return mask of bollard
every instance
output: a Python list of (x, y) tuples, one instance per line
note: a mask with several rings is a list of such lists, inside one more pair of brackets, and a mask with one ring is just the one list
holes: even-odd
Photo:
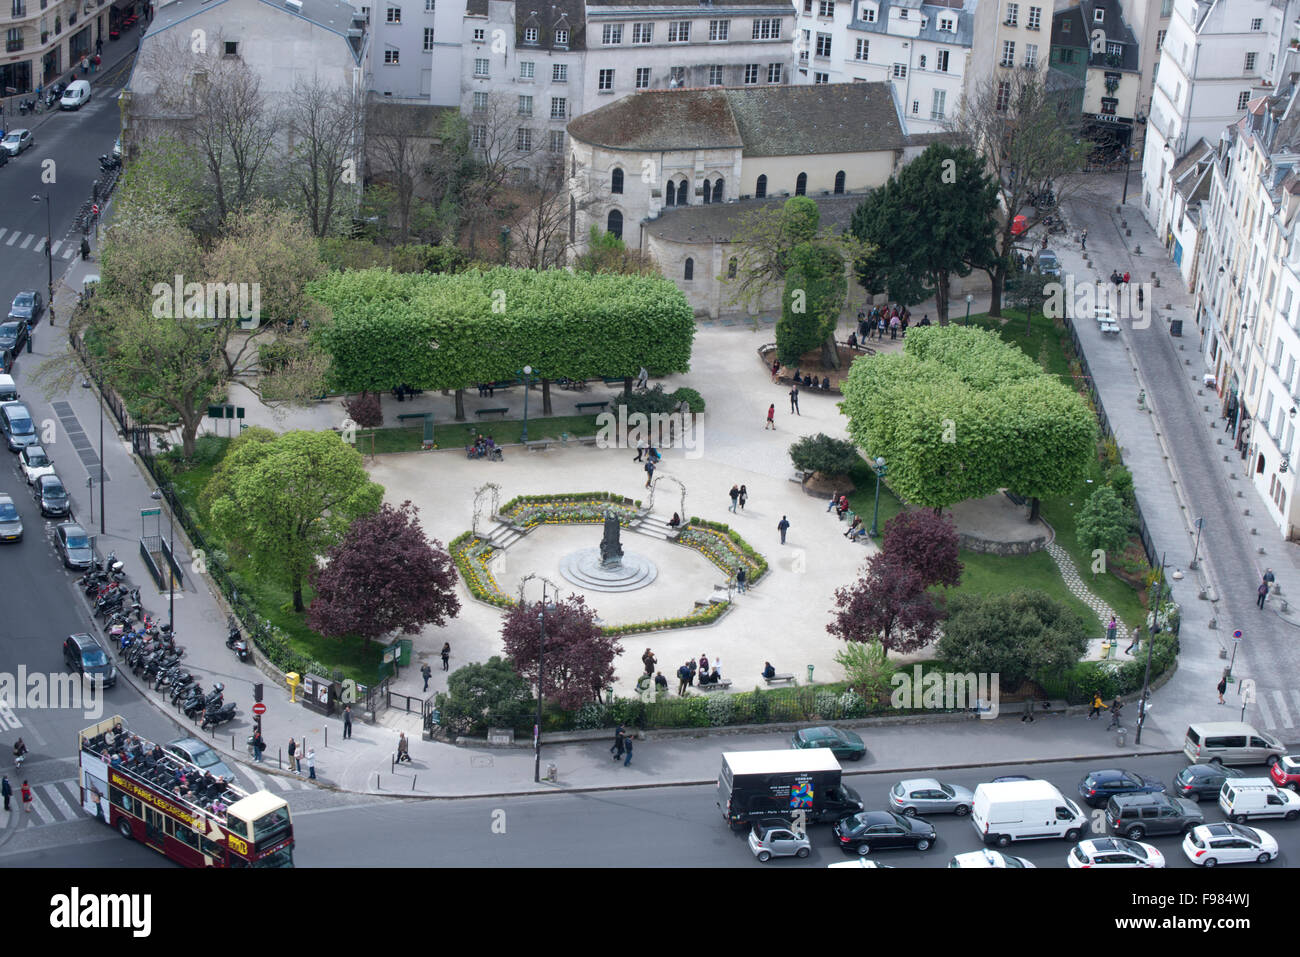
[(553, 763), (548, 763), (546, 775), (547, 780), (553, 783), (557, 782), (558, 778), (558, 767)]
[(328, 727), (326, 727), (324, 731), (324, 743), (323, 747), (328, 749)]
[(809, 685), (813, 683), (814, 665), (810, 664), (807, 666), (808, 680)]
[(1145, 410), (1145, 390), (1140, 390), (1138, 397), (1138, 408), (1141, 410)]
[(282, 749), (278, 748), (277, 751), (277, 765), (278, 769), (283, 769), (283, 756)]

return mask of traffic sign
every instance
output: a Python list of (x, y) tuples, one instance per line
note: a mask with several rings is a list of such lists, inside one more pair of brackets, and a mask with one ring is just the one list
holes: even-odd
[(1243, 635), (1241, 630), (1234, 630), (1232, 637), (1234, 641), (1238, 641), (1242, 640)]
[(255, 715), (260, 716), (266, 712), (267, 708), (264, 703), (258, 702), (253, 705), (251, 710)]

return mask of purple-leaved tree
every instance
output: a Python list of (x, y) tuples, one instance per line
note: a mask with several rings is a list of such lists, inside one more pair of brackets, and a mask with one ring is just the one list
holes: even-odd
[(928, 591), (920, 574), (909, 566), (893, 560), (882, 552), (871, 557), (862, 576), (852, 586), (836, 589), (834, 616), (827, 628), (828, 632), (844, 641), (863, 642), (880, 641), (886, 650), (901, 653), (919, 650), (934, 639), (937, 625), (943, 617), (942, 611)]
[[(600, 690), (613, 682), (615, 657), (622, 653), (622, 646), (614, 637), (603, 634), (594, 613), (581, 596), (573, 595), (566, 599), (546, 604), (543, 697), (570, 711), (599, 697)], [(541, 637), (543, 607), (541, 602), (517, 604), (507, 611), (502, 627), (502, 637), (506, 653), (520, 676), (536, 687), (538, 674), (538, 654)]]

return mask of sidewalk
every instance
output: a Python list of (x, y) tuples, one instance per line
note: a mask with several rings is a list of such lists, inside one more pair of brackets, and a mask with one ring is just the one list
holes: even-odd
[[(115, 40), (109, 39), (105, 30), (101, 62), (98, 69), (82, 77), (78, 60), (73, 65), (76, 69), (69, 69), (55, 79), (66, 82), (73, 78), (88, 80), (92, 85), (92, 90), (99, 84), (105, 82), (118, 82), (114, 72), (122, 63), (134, 55), (139, 47), (140, 31), (136, 28), (125, 32)], [(37, 131), (47, 118), (58, 113), (58, 109), (39, 114), (20, 114), (18, 105), (21, 100), (35, 99), (35, 91), (0, 98), (4, 112), (0, 128), (9, 129), (25, 128)], [(105, 8), (99, 8), (99, 12), (106, 12)]]

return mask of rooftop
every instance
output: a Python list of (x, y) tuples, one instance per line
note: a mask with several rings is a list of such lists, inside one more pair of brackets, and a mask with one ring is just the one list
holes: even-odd
[[(776, 208), (784, 204), (789, 197), (783, 197), (669, 208), (644, 226), (648, 234), (665, 241), (680, 243), (705, 245), (730, 242), (738, 231), (743, 217), (756, 210)], [(848, 227), (853, 213), (866, 196), (866, 192), (812, 197), (821, 212), (821, 224), (837, 232), (841, 232)]]

